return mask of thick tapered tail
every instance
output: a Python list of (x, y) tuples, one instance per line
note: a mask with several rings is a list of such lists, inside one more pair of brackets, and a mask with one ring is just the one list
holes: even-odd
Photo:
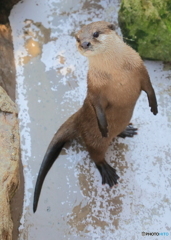
[(59, 142), (52, 146), (52, 148), (47, 150), (47, 151), (43, 160), (41, 167), (39, 171), (35, 188), (34, 197), (33, 208), (33, 212), (35, 212), (37, 208), (38, 202), (40, 195), (41, 189), (45, 178), (48, 172), (53, 164), (60, 153), (65, 143), (66, 142)]
[(45, 178), (48, 172), (52, 166), (56, 159), (60, 153), (65, 143), (74, 138), (76, 134), (75, 125), (75, 119), (78, 112), (77, 113), (71, 116), (60, 128), (54, 136), (49, 146), (45, 155), (42, 163), (40, 168), (36, 183), (34, 195), (33, 206), (33, 212), (35, 212), (37, 208), (38, 202), (40, 195), (41, 189)]

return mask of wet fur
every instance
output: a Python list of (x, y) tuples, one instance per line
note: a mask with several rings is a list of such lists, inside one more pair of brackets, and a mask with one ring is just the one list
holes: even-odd
[[(155, 94), (150, 81), (149, 76), (143, 62), (138, 54), (121, 40), (114, 31), (112, 25), (106, 22), (97, 22), (84, 26), (76, 35), (78, 49), (82, 55), (88, 57), (89, 63), (89, 67), (87, 81), (88, 86), (87, 95), (82, 107), (64, 123), (56, 133), (49, 146), (43, 161), (37, 180), (34, 197), (34, 205), (33, 210), (36, 211), (41, 188), (46, 175), (59, 153), (65, 143), (70, 140), (79, 136), (83, 139), (91, 157), (95, 163), (102, 176), (102, 184), (106, 183), (112, 186), (117, 183), (118, 175), (117, 177), (116, 171), (105, 162), (105, 154), (111, 141), (125, 129), (129, 123), (133, 113), (134, 107), (141, 91), (144, 90), (147, 94), (151, 111), (155, 114), (157, 114), (157, 104)], [(81, 47), (81, 42), (87, 41), (91, 43), (90, 47), (86, 50)], [(104, 124), (104, 131), (106, 131), (106, 136), (103, 136), (103, 133), (100, 128), (99, 124)], [(93, 38), (93, 33), (98, 30), (100, 34), (98, 38)], [(100, 108), (103, 112), (99, 111)]]

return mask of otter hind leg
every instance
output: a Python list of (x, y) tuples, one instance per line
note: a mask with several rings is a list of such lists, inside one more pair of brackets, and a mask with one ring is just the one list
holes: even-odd
[(96, 163), (96, 167), (97, 167), (102, 177), (102, 184), (107, 184), (112, 188), (113, 186), (118, 184), (117, 179), (118, 181), (119, 177), (116, 173), (116, 170), (109, 165), (106, 161), (104, 161), (100, 163)]
[(130, 137), (134, 137), (132, 136), (137, 135), (137, 132), (138, 128), (134, 128), (131, 122), (122, 133), (121, 131), (121, 133), (117, 136), (123, 138)]
[(105, 160), (105, 154), (108, 147), (108, 143), (107, 142), (102, 140), (101, 144), (95, 147), (93, 146), (94, 147), (87, 146), (87, 148), (89, 152), (91, 158), (94, 162), (101, 175), (102, 179), (102, 184), (107, 184), (111, 187), (113, 187), (115, 185), (117, 185), (117, 181), (119, 178), (120, 177), (116, 174), (116, 170), (109, 165)]

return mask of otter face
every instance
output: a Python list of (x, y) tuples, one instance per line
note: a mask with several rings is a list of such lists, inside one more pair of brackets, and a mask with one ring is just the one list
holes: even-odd
[(75, 36), (77, 43), (77, 47), (80, 53), (85, 56), (88, 57), (94, 56), (98, 54), (103, 53), (108, 49), (108, 44), (111, 44), (111, 40), (113, 39), (113, 34), (115, 34), (115, 32), (113, 30), (115, 29), (114, 25), (107, 22), (101, 21), (97, 21), (99, 22), (96, 22), (83, 26), (81, 30), (76, 33)]

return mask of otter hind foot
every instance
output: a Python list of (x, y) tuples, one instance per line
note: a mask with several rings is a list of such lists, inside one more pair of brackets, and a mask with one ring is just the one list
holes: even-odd
[(96, 165), (102, 177), (102, 182), (103, 186), (104, 184), (108, 184), (112, 189), (113, 186), (118, 184), (117, 179), (118, 181), (119, 177), (116, 173), (116, 170), (109, 165), (105, 160), (104, 162), (97, 164), (96, 162)]
[(139, 128), (134, 128), (131, 122), (122, 133), (121, 131), (121, 133), (117, 136), (123, 138), (130, 137), (134, 137), (132, 136), (139, 134), (137, 133), (138, 129)]

